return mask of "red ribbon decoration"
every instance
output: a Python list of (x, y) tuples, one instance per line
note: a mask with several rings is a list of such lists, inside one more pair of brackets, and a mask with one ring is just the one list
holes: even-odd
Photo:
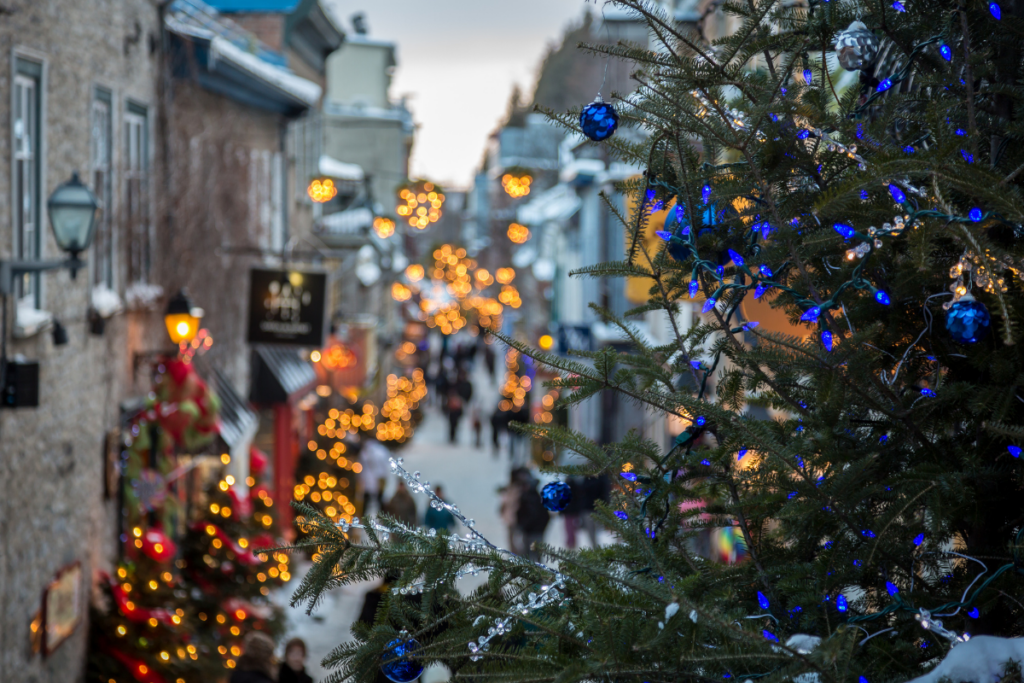
[(120, 612), (130, 621), (136, 623), (143, 623), (153, 619), (170, 627), (178, 626), (174, 621), (175, 614), (167, 609), (159, 608), (148, 609), (136, 605), (131, 599), (129, 594), (119, 582), (105, 572), (101, 572), (100, 576), (109, 583), (115, 601)]
[(238, 562), (250, 566), (255, 566), (264, 562), (248, 550), (243, 548), (232, 539), (218, 526), (209, 522), (200, 521), (193, 524), (192, 529), (195, 531), (203, 531), (213, 537), (220, 539), (227, 548), (235, 553)]

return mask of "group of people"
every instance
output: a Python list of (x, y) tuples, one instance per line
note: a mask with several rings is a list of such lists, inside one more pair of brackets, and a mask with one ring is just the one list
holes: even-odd
[(305, 672), (305, 662), (307, 655), (306, 643), (297, 637), (289, 640), (285, 646), (283, 662), (277, 663), (274, 654), (275, 644), (271, 637), (261, 631), (254, 631), (247, 634), (243, 640), (243, 651), (230, 678), (230, 683), (312, 683), (312, 678)]

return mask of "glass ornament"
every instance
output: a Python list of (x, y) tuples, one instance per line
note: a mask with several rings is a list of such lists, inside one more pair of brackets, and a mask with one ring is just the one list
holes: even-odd
[(614, 107), (609, 103), (605, 103), (599, 94), (595, 100), (583, 108), (580, 117), (580, 125), (583, 132), (589, 139), (596, 141), (602, 141), (612, 136), (618, 127), (618, 115)]
[(991, 318), (986, 306), (971, 295), (967, 294), (952, 304), (946, 313), (946, 328), (955, 342), (962, 344), (976, 343), (987, 336), (991, 328)]
[(381, 662), (380, 670), (386, 678), (394, 683), (410, 683), (418, 678), (422, 673), (425, 667), (418, 661), (410, 657), (420, 649), (420, 644), (413, 638), (396, 638), (388, 643), (386, 650), (381, 656)]
[(552, 482), (543, 487), (541, 494), (542, 500), (545, 508), (553, 512), (561, 512), (567, 507), (572, 498), (571, 488), (564, 482)]

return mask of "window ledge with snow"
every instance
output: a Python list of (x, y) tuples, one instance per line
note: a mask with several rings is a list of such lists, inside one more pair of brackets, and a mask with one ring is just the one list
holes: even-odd
[(30, 302), (20, 302), (16, 308), (14, 325), (12, 334), (14, 338), (21, 339), (30, 337), (49, 329), (53, 319), (52, 313), (38, 309)]
[(105, 319), (123, 311), (124, 307), (121, 299), (117, 293), (106, 286), (101, 284), (93, 288), (91, 292), (91, 305), (98, 315)]

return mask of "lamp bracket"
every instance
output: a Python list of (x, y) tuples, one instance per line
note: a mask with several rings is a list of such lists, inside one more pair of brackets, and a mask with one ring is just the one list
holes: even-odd
[(70, 269), (73, 279), (78, 270), (85, 267), (87, 263), (76, 256), (64, 260), (30, 261), (0, 260), (0, 294), (7, 295), (13, 293), (15, 279), (19, 276), (24, 274), (42, 272), (59, 269)]

